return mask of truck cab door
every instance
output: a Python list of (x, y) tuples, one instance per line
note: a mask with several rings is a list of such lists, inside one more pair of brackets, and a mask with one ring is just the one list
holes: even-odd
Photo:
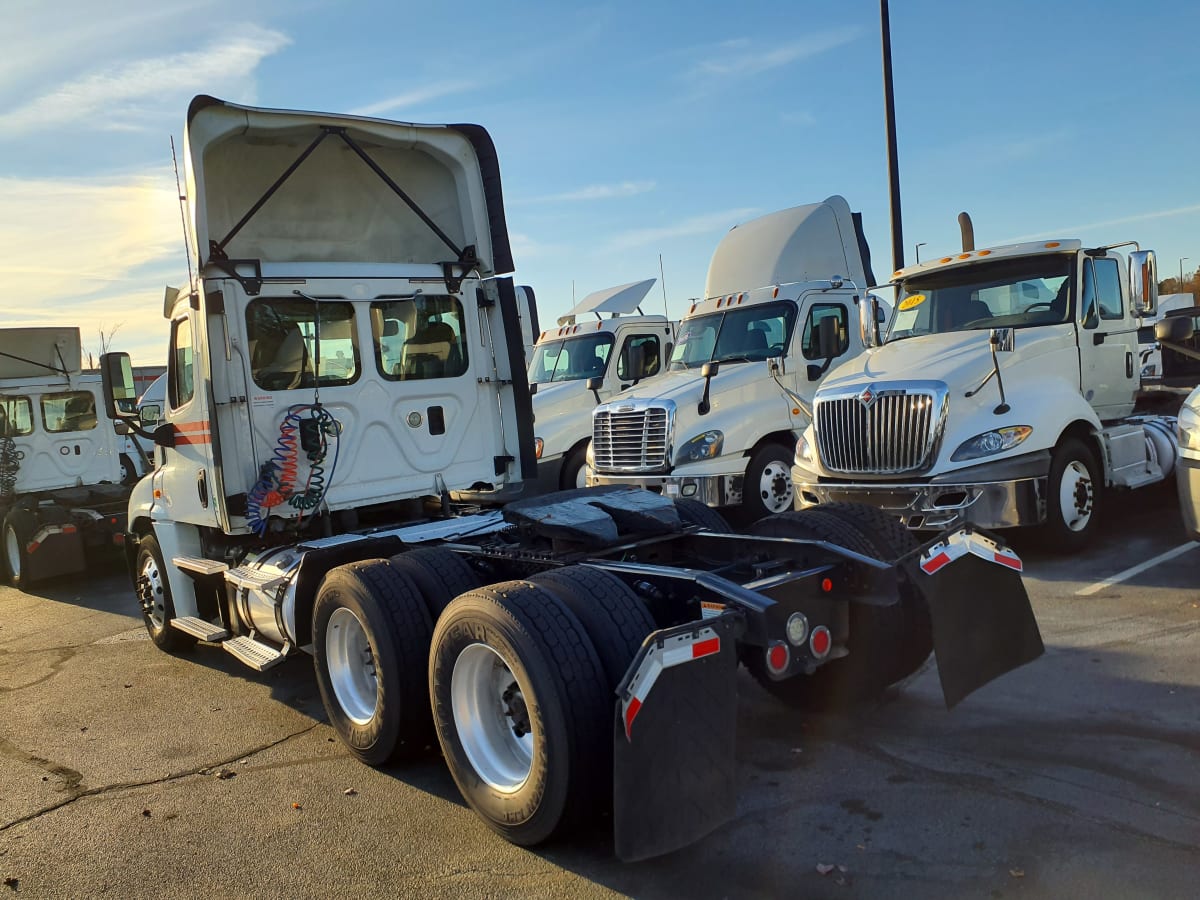
[(1080, 379), (1081, 392), (1102, 420), (1110, 420), (1131, 414), (1139, 381), (1136, 325), (1132, 322), (1123, 291), (1120, 261), (1114, 257), (1083, 257), (1080, 278), (1079, 333)]
[(616, 383), (612, 386), (618, 391), (626, 390), (646, 378), (652, 377), (662, 371), (665, 361), (663, 357), (664, 343), (658, 334), (648, 330), (631, 330), (622, 337), (615, 370)]
[(220, 526), (221, 522), (213, 475), (212, 433), (207, 368), (202, 361), (207, 359), (204, 329), (200, 327), (200, 311), (180, 303), (172, 317), (171, 324), (167, 379), (165, 422), (170, 428), (170, 440), (173, 446), (164, 446), (162, 453), (164, 462), (154, 473), (154, 518), (200, 525)]

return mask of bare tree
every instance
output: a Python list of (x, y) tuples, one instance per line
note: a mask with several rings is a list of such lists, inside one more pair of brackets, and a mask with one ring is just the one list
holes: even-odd
[[(122, 322), (111, 326), (107, 331), (102, 323), (98, 328), (99, 344), (99, 355), (109, 352), (113, 339), (118, 331), (126, 323)], [(96, 355), (92, 349), (86, 349), (88, 370), (95, 369), (97, 360)]]

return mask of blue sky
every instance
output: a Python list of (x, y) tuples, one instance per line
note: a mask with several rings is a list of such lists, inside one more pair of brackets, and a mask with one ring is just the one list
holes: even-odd
[[(459, 3), (120, 0), (98, 17), (94, 2), (4, 0), (6, 48), (0, 60), (0, 277), (4, 325), (80, 324), (87, 349), (99, 350), (99, 331), (117, 329), (114, 345), (146, 365), (166, 358), (161, 289), (187, 280), (169, 140), (180, 141), (187, 102), (198, 92), (253, 105), (367, 114), (414, 122), (476, 122), (488, 128), (497, 144), (519, 282), (534, 286), (543, 323), (566, 311), (573, 295), (657, 275), (663, 255), (668, 311), (677, 318), (702, 291), (709, 257), (725, 230), (746, 218), (841, 193), (862, 213), (878, 279), (892, 271), (877, 1), (693, 3)], [(893, 0), (891, 12), (906, 259), (919, 241), (923, 258), (958, 249), (958, 212), (971, 212), (979, 246), (1052, 235), (1101, 244), (1133, 239), (1158, 251), (1161, 278), (1200, 267), (1200, 171), (1197, 131), (1200, 91), (1200, 5), (1192, 2), (983, 4)], [(658, 285), (646, 303), (661, 311), (664, 297)]]

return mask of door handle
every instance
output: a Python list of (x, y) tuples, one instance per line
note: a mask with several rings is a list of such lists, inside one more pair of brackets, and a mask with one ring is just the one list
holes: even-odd
[(209, 501), (206, 474), (206, 470), (201, 470), (197, 476), (197, 489), (202, 508), (208, 509)]

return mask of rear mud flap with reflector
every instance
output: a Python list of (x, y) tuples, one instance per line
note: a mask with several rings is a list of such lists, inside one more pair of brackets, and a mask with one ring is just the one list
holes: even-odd
[(932, 634), (937, 667), (947, 708), (953, 707), (972, 692), (1005, 673), (1038, 658), (1045, 650), (1021, 575), (1022, 565), (1017, 555), (996, 540), (976, 532), (961, 530), (932, 544), (904, 565), (911, 580), (927, 599), (932, 623)]
[(699, 622), (654, 632), (636, 657), (619, 688), (614, 728), (614, 838), (616, 855), (627, 862), (661, 855), (691, 844), (733, 817), (736, 811), (737, 637), (742, 623), (730, 614)]

